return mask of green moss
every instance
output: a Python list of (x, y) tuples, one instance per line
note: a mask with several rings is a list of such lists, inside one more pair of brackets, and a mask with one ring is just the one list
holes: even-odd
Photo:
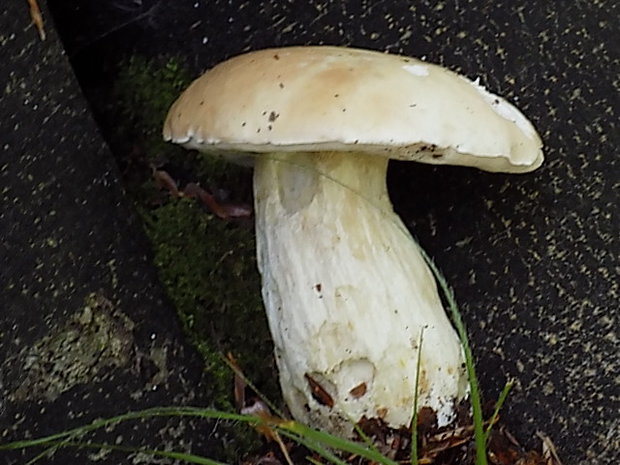
[(114, 88), (114, 95), (122, 101), (122, 108), (125, 114), (145, 130), (158, 132), (162, 121), (169, 107), (183, 89), (189, 84), (191, 79), (183, 64), (175, 58), (162, 59), (160, 64), (138, 56), (134, 56), (124, 62), (120, 69)]
[(272, 395), (277, 391), (272, 360), (272, 346), (260, 294), (260, 279), (256, 268), (254, 234), (251, 226), (226, 222), (202, 210), (194, 201), (187, 199), (170, 199), (165, 205), (153, 210), (142, 209), (146, 230), (152, 242), (161, 279), (178, 310), (188, 335), (204, 357), (208, 370), (212, 375), (215, 400), (218, 407), (230, 407), (231, 373), (220, 355), (230, 351), (236, 356), (249, 377), (254, 380)]

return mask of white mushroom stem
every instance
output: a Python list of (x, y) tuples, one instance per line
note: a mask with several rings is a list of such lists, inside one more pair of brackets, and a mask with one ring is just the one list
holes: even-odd
[[(277, 153), (257, 158), (254, 179), (258, 262), (263, 281), (263, 296), (274, 343), (283, 394), (293, 416), (299, 421), (342, 435), (351, 435), (351, 423), (363, 417), (384, 419), (390, 426), (397, 427), (410, 423), (414, 403), (416, 368), (420, 356), (421, 374), (419, 384), (418, 407), (430, 406), (437, 414), (439, 425), (453, 421), (456, 403), (466, 396), (468, 387), (461, 344), (442, 307), (434, 279), (412, 238), (392, 208), (385, 183), (388, 159), (360, 153), (332, 152), (328, 153)], [(422, 350), (419, 346), (420, 334), (424, 330)]]

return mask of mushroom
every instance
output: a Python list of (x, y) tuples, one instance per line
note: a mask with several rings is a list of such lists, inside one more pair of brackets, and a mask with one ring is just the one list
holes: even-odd
[[(265, 49), (238, 56), (219, 64), (194, 81), (170, 108), (163, 130), (164, 139), (192, 149), (236, 157), (249, 154), (253, 161), (258, 266), (262, 277), (262, 293), (272, 336), (283, 396), (294, 419), (342, 436), (351, 436), (352, 425), (363, 417), (380, 418), (393, 428), (409, 424), (416, 394), (416, 368), (420, 362), (417, 407), (430, 407), (436, 413), (439, 427), (453, 421), (457, 404), (468, 396), (468, 382), (461, 343), (444, 311), (433, 276), (410, 233), (392, 209), (386, 186), (386, 172), (389, 159), (469, 166), (493, 172), (526, 172), (536, 169), (543, 161), (541, 140), (530, 122), (510, 103), (486, 91), (482, 86), (443, 68), (416, 59), (358, 49), (327, 46)], [(424, 330), (423, 345), (418, 344)]]

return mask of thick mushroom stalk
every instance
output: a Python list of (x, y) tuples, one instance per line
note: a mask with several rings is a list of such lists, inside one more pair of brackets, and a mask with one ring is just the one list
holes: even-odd
[[(409, 424), (414, 403), (417, 364), (420, 359), (418, 406), (429, 406), (436, 412), (439, 424), (447, 424), (454, 418), (455, 404), (466, 395), (468, 387), (461, 345), (442, 307), (433, 276), (409, 233), (392, 208), (386, 188), (387, 159), (362, 153), (325, 152), (317, 153), (274, 153), (256, 160), (254, 180), (258, 261), (263, 280), (263, 296), (274, 343), (283, 395), (294, 417), (300, 421), (342, 435), (350, 435), (353, 423), (364, 417), (382, 418), (393, 428)], [(423, 345), (418, 344), (424, 330)]]

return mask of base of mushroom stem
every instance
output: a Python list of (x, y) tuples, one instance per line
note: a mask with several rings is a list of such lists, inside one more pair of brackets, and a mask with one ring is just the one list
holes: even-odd
[[(466, 465), (476, 465), (477, 459), (475, 435), (469, 400), (463, 400), (456, 406), (456, 420), (448, 426), (437, 427), (437, 414), (429, 407), (420, 408), (417, 419), (417, 456), (419, 464)], [(562, 465), (557, 456), (557, 448), (548, 436), (540, 432), (536, 433), (540, 446), (535, 449), (528, 449), (521, 445), (505, 424), (498, 422), (492, 425), (486, 445), (486, 453), (490, 463), (505, 465)], [(380, 418), (363, 418), (355, 425), (365, 437), (356, 432), (353, 439), (361, 443), (371, 441), (373, 448), (387, 458), (399, 463), (412, 463), (412, 431), (410, 427), (393, 428)], [(311, 455), (319, 461), (320, 457), (297, 442), (283, 438), (284, 442), (269, 441), (265, 446), (260, 457), (253, 457), (244, 463), (256, 464), (267, 462), (279, 465), (286, 463), (287, 459), (281, 452), (284, 447), (293, 463), (306, 463)], [(375, 463), (358, 456), (343, 452), (336, 449), (331, 451), (341, 457), (346, 464), (368, 465)], [(261, 415), (254, 407), (241, 413)], [(261, 412), (271, 415), (267, 406), (258, 401), (262, 406)], [(483, 418), (490, 418), (492, 410), (483, 412)], [(522, 438), (531, 442), (531, 438)]]
[[(419, 442), (428, 444), (429, 440), (449, 446), (445, 440), (450, 438), (453, 442), (461, 439), (465, 439), (473, 434), (473, 425), (470, 404), (467, 399), (457, 404), (455, 421), (449, 425), (441, 427), (437, 427), (437, 416), (431, 407), (421, 407), (417, 417), (417, 435)], [(354, 440), (364, 441), (357, 430), (361, 431), (367, 439), (371, 440), (376, 448), (386, 456), (392, 459), (402, 459), (408, 457), (411, 451), (412, 427), (391, 428), (386, 422), (379, 418), (370, 418), (363, 417), (357, 424)], [(422, 444), (418, 444), (420, 449)]]

